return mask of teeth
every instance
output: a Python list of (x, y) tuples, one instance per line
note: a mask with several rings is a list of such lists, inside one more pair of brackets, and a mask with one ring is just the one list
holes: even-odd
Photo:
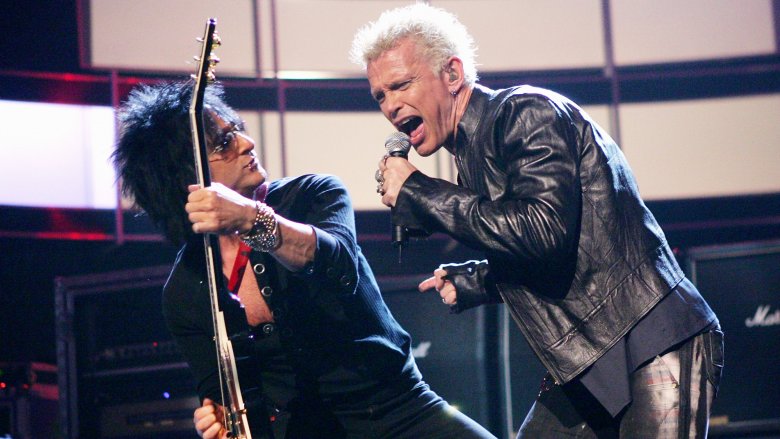
[(399, 126), (399, 130), (409, 134), (410, 128), (409, 130), (410, 123), (414, 118), (415, 117), (410, 117), (402, 122)]

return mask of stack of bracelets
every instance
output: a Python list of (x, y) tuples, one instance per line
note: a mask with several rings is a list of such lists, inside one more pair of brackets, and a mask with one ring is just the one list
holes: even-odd
[(277, 249), (281, 242), (278, 238), (278, 223), (273, 209), (269, 206), (258, 201), (256, 203), (256, 216), (252, 228), (241, 237), (242, 241), (253, 249), (262, 252), (269, 252)]

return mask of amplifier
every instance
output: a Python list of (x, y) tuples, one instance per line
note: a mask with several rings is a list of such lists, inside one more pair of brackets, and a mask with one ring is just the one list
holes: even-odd
[(36, 362), (0, 362), (0, 438), (6, 438), (29, 439), (47, 437), (56, 437), (56, 426), (58, 397), (57, 378), (57, 367), (51, 364)]
[(712, 410), (712, 433), (716, 438), (732, 430), (741, 434), (771, 430), (780, 437), (780, 336), (780, 241), (774, 241), (691, 248), (687, 253), (687, 267), (692, 280), (718, 316), (725, 335), (725, 361), (720, 390)]
[(160, 438), (193, 437), (192, 412), (198, 405), (193, 379), (186, 364), (166, 329), (161, 309), (161, 292), (170, 267), (152, 267), (141, 269), (80, 276), (57, 278), (55, 295), (60, 403), (60, 427), (65, 437), (93, 438), (106, 437), (151, 437)]
[(102, 411), (101, 422), (101, 436), (107, 438), (136, 438), (145, 437), (154, 438), (164, 436), (169, 437), (178, 437), (179, 433), (183, 437), (194, 438), (195, 434), (193, 423), (193, 409), (199, 405), (198, 397), (185, 398), (116, 405), (110, 406)]
[(486, 351), (485, 339), (486, 324), (485, 307), (481, 307), (456, 315), (450, 314), (447, 306), (442, 304), (436, 293), (420, 293), (416, 288), (417, 282), (426, 276), (416, 276), (377, 277), (384, 300), (396, 319), (412, 336), (413, 354), (424, 379), (435, 392), (461, 411), (484, 426), (489, 426), (489, 404), (491, 396), (488, 388), (490, 376), (493, 372), (485, 361)]
[(486, 305), (467, 310), (457, 315), (451, 314), (435, 292), (419, 293), (416, 285), (429, 274), (397, 276), (381, 276), (377, 278), (385, 301), (396, 319), (412, 336), (413, 354), (425, 380), (433, 390), (451, 404), (499, 437), (513, 437), (513, 417), (519, 427), (534, 400), (544, 373), (543, 367), (534, 355), (502, 305)]

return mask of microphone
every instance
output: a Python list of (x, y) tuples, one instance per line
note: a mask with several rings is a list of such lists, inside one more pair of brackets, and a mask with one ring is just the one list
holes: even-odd
[[(388, 155), (392, 157), (400, 157), (408, 160), (408, 153), (411, 148), (410, 139), (408, 135), (400, 131), (396, 131), (388, 136), (385, 141), (385, 148)], [(400, 264), (402, 259), (402, 247), (408, 240), (408, 231), (405, 225), (397, 224), (393, 224), (391, 238), (393, 246), (398, 248), (398, 259)], [(395, 210), (394, 206), (391, 210)]]
[(401, 157), (408, 160), (408, 153), (411, 148), (410, 137), (406, 134), (400, 131), (396, 131), (388, 136), (385, 141), (385, 148), (389, 156), (396, 157)]

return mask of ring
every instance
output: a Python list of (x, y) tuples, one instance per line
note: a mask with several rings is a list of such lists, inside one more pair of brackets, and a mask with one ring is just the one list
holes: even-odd
[(379, 169), (377, 169), (375, 173), (375, 180), (380, 184), (384, 182), (383, 174), (381, 170)]
[(442, 303), (447, 304), (446, 300), (443, 298), (442, 299)]
[(380, 194), (380, 195), (384, 195), (385, 192), (382, 186), (383, 186), (383, 183), (378, 183), (377, 185), (376, 192)]

